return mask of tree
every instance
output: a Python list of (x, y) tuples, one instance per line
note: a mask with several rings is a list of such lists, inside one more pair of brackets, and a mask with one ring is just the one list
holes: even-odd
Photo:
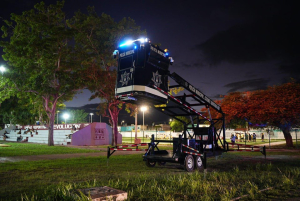
[[(277, 86), (269, 87), (268, 89), (239, 94), (238, 98), (234, 99), (235, 95), (230, 93), (222, 102), (222, 109), (226, 114), (226, 118), (232, 119), (236, 118), (243, 119), (247, 118), (251, 120), (252, 123), (263, 123), (272, 126), (276, 126), (282, 130), (286, 141), (286, 145), (290, 147), (293, 146), (293, 143), (290, 131), (292, 127), (297, 125), (300, 121), (300, 84), (295, 82), (290, 82)], [(233, 103), (229, 100), (234, 100), (237, 102)]]
[[(180, 121), (176, 120), (178, 119), (173, 119), (173, 120), (169, 122), (171, 129), (176, 132), (180, 132), (184, 130), (184, 124)], [(177, 116), (179, 117), (175, 117), (181, 120), (186, 123), (189, 123), (189, 119), (186, 119), (188, 118), (181, 116)]]
[(82, 123), (86, 122), (87, 116), (90, 115), (83, 110), (83, 109), (80, 110), (76, 109), (78, 110), (67, 110), (67, 113), (69, 113), (71, 118), (67, 121), (70, 123)]
[(291, 137), (290, 131), (292, 127), (297, 125), (300, 121), (300, 84), (295, 82), (291, 82), (278, 86), (269, 87), (267, 90), (262, 90), (252, 93), (249, 99), (249, 114), (252, 120), (253, 121), (259, 123), (266, 123), (270, 125), (276, 126), (282, 130), (286, 141), (286, 145), (290, 147), (293, 146), (292, 135)]
[(113, 59), (112, 54), (121, 40), (123, 38), (127, 36), (136, 37), (143, 33), (133, 20), (129, 18), (128, 19), (124, 18), (119, 22), (115, 22), (109, 15), (103, 14), (99, 17), (93, 8), (88, 8), (88, 16), (78, 11), (73, 19), (69, 21), (70, 26), (77, 31), (75, 39), (76, 43), (76, 48), (80, 49), (83, 59), (82, 64), (87, 67), (85, 72), (82, 75), (86, 81), (88, 89), (93, 93), (90, 99), (98, 97), (104, 101), (100, 105), (103, 116), (108, 117), (113, 128), (113, 144), (117, 145), (117, 139), (118, 129), (117, 131), (118, 116), (120, 111), (124, 106), (124, 102), (115, 99), (115, 85), (117, 73), (116, 68), (117, 65), (116, 60)]
[(0, 108), (0, 112), (2, 116), (3, 120), (2, 118), (3, 123), (17, 124), (15, 123), (17, 123), (25, 125), (28, 124), (34, 124), (36, 120), (38, 110), (35, 110), (35, 106), (30, 101), (28, 97), (26, 98), (22, 97), (24, 98), (21, 99), (16, 96), (13, 96), (8, 99), (4, 100), (2, 103), (2, 107)]
[(35, 94), (35, 99), (41, 102), (49, 120), (49, 130), (48, 145), (53, 147), (53, 127), (55, 119), (56, 106), (59, 101), (63, 102), (72, 98), (78, 89), (82, 89), (83, 85), (80, 75), (84, 69), (79, 60), (79, 53), (74, 47), (73, 43), (74, 30), (69, 28), (67, 25), (65, 13), (62, 10), (64, 3), (58, 1), (56, 5), (47, 6), (42, 2), (35, 5), (33, 9), (22, 13), (22, 15), (11, 14), (11, 21), (6, 20), (6, 25), (1, 28), (3, 32), (2, 37), (9, 40), (3, 40), (0, 44), (3, 48), (4, 53), (3, 58), (8, 62), (10, 73), (6, 73), (10, 81), (10, 87), (6, 87), (5, 91), (12, 90), (18, 93), (25, 92), (29, 92)]
[(249, 102), (249, 98), (250, 92), (232, 92), (224, 97), (224, 98), (220, 104), (222, 107), (223, 112), (226, 114), (225, 122), (227, 126), (231, 128), (242, 127), (242, 128), (247, 126), (247, 121), (251, 121), (247, 108), (248, 110)]

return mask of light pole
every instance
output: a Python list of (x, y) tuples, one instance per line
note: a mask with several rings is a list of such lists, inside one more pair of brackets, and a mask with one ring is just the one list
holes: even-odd
[(58, 123), (58, 114), (60, 111), (58, 109), (57, 114), (57, 125)]
[(144, 129), (145, 131), (144, 126), (144, 112), (147, 111), (148, 107), (147, 109), (147, 106), (143, 106), (140, 108), (143, 113), (143, 143), (144, 141)]
[(90, 112), (91, 120), (91, 124), (92, 122), (92, 116), (95, 114), (91, 113)]
[(125, 122), (124, 119), (123, 121), (122, 119), (121, 126), (123, 126)]
[(65, 124), (67, 124), (67, 119), (69, 118), (69, 114), (65, 113), (63, 116), (63, 117), (65, 120)]
[(0, 67), (0, 70), (3, 76), (3, 72), (7, 71), (6, 70), (4, 66), (2, 64)]

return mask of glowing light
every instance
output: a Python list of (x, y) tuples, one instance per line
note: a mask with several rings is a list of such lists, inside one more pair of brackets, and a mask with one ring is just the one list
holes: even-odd
[(136, 40), (129, 40), (124, 43), (118, 46), (121, 47), (131, 45), (135, 42), (138, 41), (143, 44), (144, 43), (149, 41), (150, 42), (148, 39), (149, 38), (140, 38)]
[(169, 56), (169, 53), (167, 52), (166, 51), (165, 56)]
[(148, 42), (148, 38), (141, 38), (137, 40), (140, 41), (142, 43)]
[(65, 120), (65, 124), (67, 124), (67, 119), (69, 118), (69, 114), (65, 113), (64, 115), (63, 113), (63, 117)]
[(134, 49), (137, 49), (137, 46), (135, 44)]
[(144, 112), (148, 110), (148, 107), (147, 106), (143, 106), (139, 109), (143, 112)]
[(126, 46), (129, 45), (130, 45), (135, 41), (129, 40), (124, 43), (119, 46), (121, 47)]
[(3, 75), (3, 72), (7, 71), (6, 70), (4, 66), (0, 66), (0, 70)]

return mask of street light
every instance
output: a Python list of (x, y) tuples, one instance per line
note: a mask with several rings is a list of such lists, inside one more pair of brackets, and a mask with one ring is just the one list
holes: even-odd
[(123, 121), (122, 119), (121, 126), (123, 126), (125, 122), (124, 119)]
[(145, 131), (144, 126), (144, 112), (147, 111), (148, 107), (147, 109), (147, 106), (143, 106), (139, 109), (143, 112), (143, 143), (144, 141), (144, 129)]
[(91, 124), (92, 122), (92, 115), (95, 115), (92, 113), (90, 113), (91, 119)]
[(57, 114), (57, 125), (58, 123), (58, 116), (59, 118), (58, 114), (60, 111), (58, 109)]
[(69, 114), (65, 113), (63, 116), (63, 117), (65, 120), (65, 125), (67, 122), (68, 117), (69, 119)]
[(0, 66), (0, 70), (3, 76), (3, 72), (7, 71), (6, 70), (4, 66), (2, 66), (4, 65)]

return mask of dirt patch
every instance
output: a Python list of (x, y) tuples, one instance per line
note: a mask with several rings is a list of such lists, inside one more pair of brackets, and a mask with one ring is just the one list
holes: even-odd
[(0, 147), (10, 147), (10, 145), (4, 144), (0, 144)]

